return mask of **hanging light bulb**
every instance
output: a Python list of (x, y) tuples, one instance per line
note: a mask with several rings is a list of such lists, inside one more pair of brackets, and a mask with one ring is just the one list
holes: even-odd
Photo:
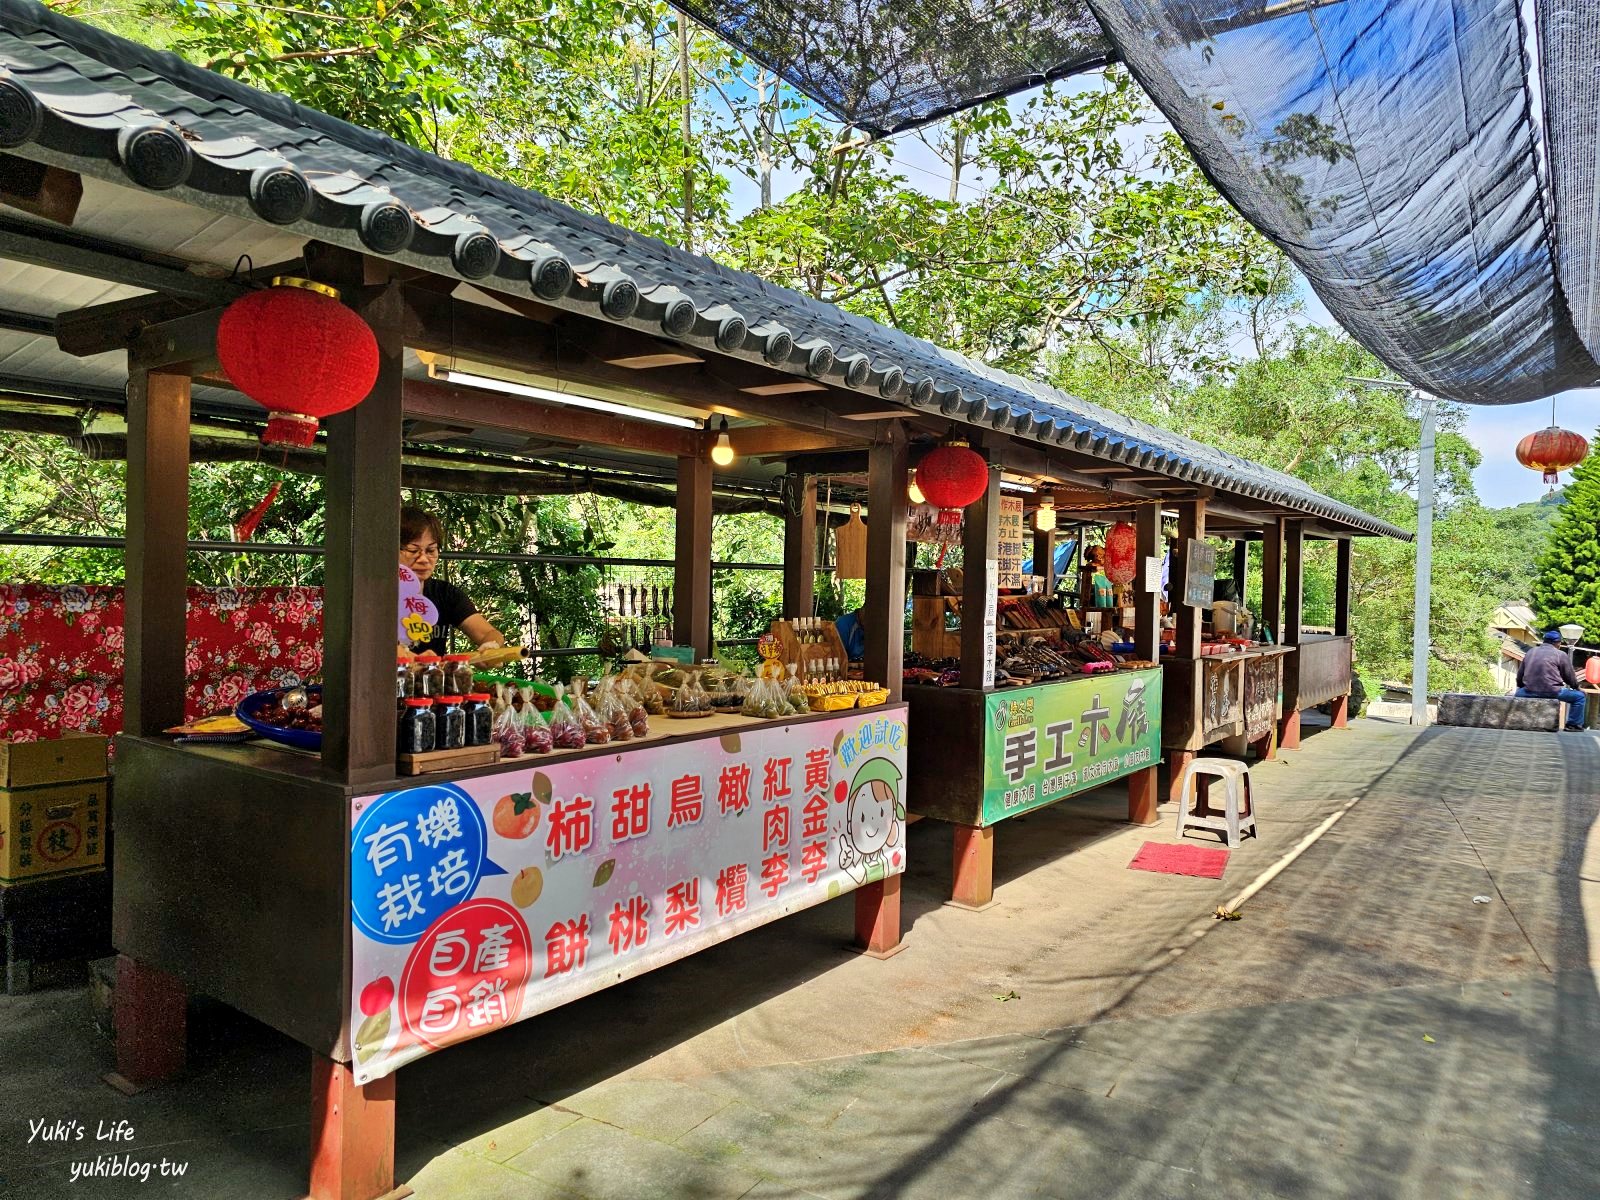
[(926, 498), (917, 484), (915, 469), (909, 473), (907, 493), (910, 502), (917, 505), (926, 504)]
[(728, 422), (725, 416), (720, 419), (716, 441), (710, 453), (710, 458), (714, 464), (725, 467), (731, 465), (735, 460), (735, 453), (728, 434)]
[(1034, 527), (1037, 531), (1044, 532), (1053, 531), (1056, 527), (1056, 510), (1053, 496), (1047, 493), (1041, 497), (1040, 503), (1035, 515)]

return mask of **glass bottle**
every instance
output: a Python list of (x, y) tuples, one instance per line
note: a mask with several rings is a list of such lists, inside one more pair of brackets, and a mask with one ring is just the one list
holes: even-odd
[(445, 691), (449, 693), (464, 696), (472, 692), (474, 683), (472, 669), (470, 663), (470, 654), (452, 654), (445, 656)]
[(406, 700), (406, 711), (400, 723), (398, 742), (398, 749), (401, 754), (418, 754), (430, 752), (435, 748), (436, 736), (436, 719), (432, 710), (432, 702), (426, 698), (413, 697)]
[(462, 696), (450, 694), (438, 697), (435, 713), (436, 725), (436, 744), (438, 749), (447, 750), (463, 748), (466, 744), (466, 714), (462, 707)]
[(492, 740), (493, 716), (489, 703), (490, 697), (488, 693), (470, 693), (465, 697), (466, 705), (465, 709), (467, 732), (466, 744), (470, 746), (487, 745)]
[(422, 668), (418, 686), (417, 696), (432, 699), (436, 699), (445, 693), (445, 674), (442, 661), (437, 655), (430, 653), (419, 657)]

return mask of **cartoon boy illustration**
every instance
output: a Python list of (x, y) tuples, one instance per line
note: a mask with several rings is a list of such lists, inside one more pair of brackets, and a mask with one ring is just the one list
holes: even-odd
[(905, 805), (899, 794), (901, 771), (892, 761), (874, 757), (861, 765), (850, 785), (844, 833), (840, 843), (839, 866), (859, 885), (884, 879), (886, 872), (886, 857), (889, 849), (897, 843), (905, 816)]

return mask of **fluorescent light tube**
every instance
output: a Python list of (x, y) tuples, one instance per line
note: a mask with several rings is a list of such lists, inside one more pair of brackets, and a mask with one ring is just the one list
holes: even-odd
[(702, 422), (693, 418), (648, 410), (592, 397), (558, 391), (547, 388), (479, 375), (450, 368), (430, 366), (430, 375), (442, 381), (646, 421), (688, 429), (699, 429)]

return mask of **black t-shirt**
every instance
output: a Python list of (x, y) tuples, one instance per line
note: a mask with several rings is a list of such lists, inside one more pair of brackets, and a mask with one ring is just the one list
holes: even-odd
[(442, 655), (448, 652), (449, 634), (453, 628), (458, 628), (464, 620), (478, 612), (474, 603), (464, 590), (438, 577), (429, 577), (423, 584), (423, 595), (435, 605), (439, 612), (439, 621), (434, 627), (431, 639), (425, 643), (413, 643), (411, 649), (416, 653), (430, 652)]

